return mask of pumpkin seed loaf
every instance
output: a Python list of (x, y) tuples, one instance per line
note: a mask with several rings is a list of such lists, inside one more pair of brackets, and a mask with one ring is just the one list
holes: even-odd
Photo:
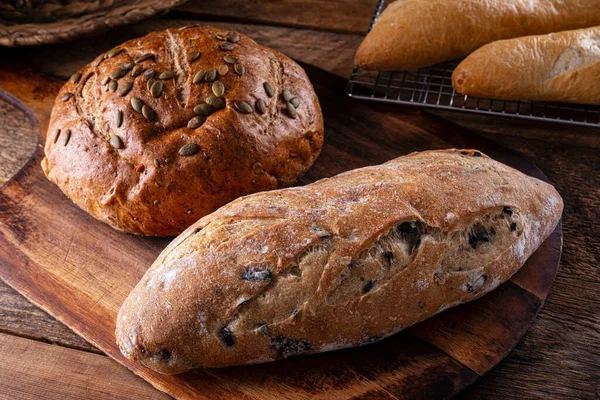
[(267, 362), (291, 356), (328, 351), (375, 342), (450, 307), (476, 299), (510, 278), (557, 226), (563, 207), (562, 199), (552, 186), (523, 174), (471, 149), (414, 153), (377, 166), (354, 170), (307, 186), (255, 194), (237, 200), (198, 221), (173, 241), (161, 254), (125, 301), (118, 314), (116, 335), (122, 354), (156, 371), (170, 375), (198, 367), (219, 367)]
[[(178, 234), (200, 218), (241, 195), (288, 186), (297, 180), (312, 164), (319, 154), (323, 141), (323, 119), (319, 103), (311, 84), (302, 68), (286, 56), (258, 44), (242, 34), (205, 27), (193, 26), (152, 33), (142, 38), (131, 40), (105, 53), (71, 77), (59, 92), (51, 116), (42, 166), (47, 177), (81, 208), (117, 229), (141, 235), (165, 236)], [(300, 101), (291, 103), (282, 96), (283, 91), (291, 92)]]

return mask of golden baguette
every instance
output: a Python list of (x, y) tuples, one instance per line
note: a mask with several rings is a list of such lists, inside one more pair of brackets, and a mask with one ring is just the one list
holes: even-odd
[(586, 29), (494, 42), (483, 47), (468, 57), (455, 69), (452, 79), (453, 85), (459, 93), (480, 97), (514, 100), (533, 100), (566, 102), (590, 104), (600, 104), (600, 27)]
[(411, 70), (466, 56), (483, 45), (497, 40), (583, 28), (600, 25), (600, 0), (477, 0), (398, 0), (388, 6), (378, 19), (376, 24), (358, 49), (355, 59), (355, 64), (366, 69), (383, 70)]

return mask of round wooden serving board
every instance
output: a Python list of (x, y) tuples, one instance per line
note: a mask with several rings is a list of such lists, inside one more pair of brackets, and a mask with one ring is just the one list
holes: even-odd
[[(561, 253), (562, 237), (560, 225), (512, 279), (481, 299), (446, 311), (381, 342), (367, 346), (255, 366), (193, 371), (179, 376), (163, 376), (130, 362), (121, 356), (114, 338), (115, 319), (120, 305), (170, 239), (143, 238), (117, 232), (79, 209), (44, 177), (40, 165), (43, 155), (43, 141), (52, 104), (59, 85), (29, 73), (0, 66), (0, 87), (2, 96), (27, 114), (40, 130), (40, 144), (24, 168), (0, 190), (0, 278), (110, 356), (161, 390), (179, 399), (398, 399), (445, 398), (457, 393), (496, 365), (517, 343), (542, 306), (554, 280)], [(546, 181), (541, 171), (515, 154), (502, 149), (474, 133), (415, 109), (360, 103), (344, 96), (344, 80), (310, 66), (305, 66), (321, 101), (326, 123), (326, 143), (319, 159), (300, 183), (304, 184), (358, 167), (377, 164), (414, 151), (454, 147), (479, 149), (493, 158)]]

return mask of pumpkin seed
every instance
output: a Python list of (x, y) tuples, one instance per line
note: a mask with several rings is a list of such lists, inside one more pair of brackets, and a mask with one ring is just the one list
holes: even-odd
[(223, 76), (227, 74), (229, 70), (229, 67), (226, 65), (221, 65), (218, 69), (218, 74), (219, 76)]
[(205, 121), (207, 119), (203, 116), (195, 116), (188, 121), (187, 127), (190, 129), (195, 129), (199, 128)]
[(143, 105), (142, 108), (142, 114), (147, 120), (151, 122), (155, 120), (155, 114), (153, 110), (148, 106), (147, 105)]
[(273, 97), (274, 93), (274, 89), (272, 87), (268, 82), (264, 82), (263, 86), (268, 97)]
[(258, 99), (255, 104), (255, 107), (257, 111), (261, 114), (265, 114), (267, 112), (267, 108), (264, 101), (262, 99)]
[(223, 96), (225, 91), (225, 87), (223, 83), (219, 81), (215, 81), (212, 85), (212, 90), (215, 96), (217, 97), (221, 97)]
[(223, 59), (226, 63), (231, 64), (235, 64), (239, 62), (238, 58), (232, 55), (227, 55), (223, 57)]
[(206, 71), (204, 70), (200, 70), (194, 75), (193, 79), (193, 83), (200, 83), (204, 77), (206, 73)]
[(155, 70), (153, 69), (148, 69), (150, 70), (145, 71), (142, 77), (142, 80), (146, 82), (152, 78), (153, 78), (155, 74)]
[(70, 81), (75, 84), (79, 82), (81, 78), (81, 73), (77, 72), (70, 77)]
[(242, 76), (245, 72), (245, 67), (240, 63), (236, 63), (234, 66), (234, 70), (237, 75)]
[(138, 64), (134, 66), (131, 72), (132, 77), (136, 77), (141, 74), (143, 70), (143, 66)]
[(147, 87), (148, 91), (150, 91), (151, 93), (152, 87), (156, 81), (153, 77), (149, 79), (147, 83)]
[(198, 145), (193, 143), (189, 143), (182, 146), (179, 150), (179, 154), (183, 156), (190, 156), (196, 154), (200, 149)]
[(224, 43), (223, 43), (219, 46), (221, 50), (228, 51), (230, 51), (234, 49), (236, 45), (234, 43), (226, 42)]
[(210, 96), (206, 99), (206, 103), (216, 109), (221, 109), (225, 107), (225, 102), (222, 98), (214, 96)]
[(261, 163), (257, 162), (258, 163), (253, 164), (252, 169), (255, 174), (258, 175), (262, 174), (264, 171), (263, 167)]
[(234, 108), (238, 111), (245, 114), (252, 113), (252, 108), (249, 104), (244, 101), (239, 100), (234, 102)]
[(113, 79), (111, 79), (108, 85), (108, 88), (110, 92), (115, 92), (117, 90), (118, 86), (118, 81)]
[(286, 103), (286, 110), (289, 116), (294, 119), (297, 117), (297, 112), (294, 106), (290, 103)]
[(104, 60), (106, 55), (104, 54), (100, 56), (98, 56), (100, 57), (96, 59), (93, 65), (95, 66), (93, 67), (98, 67), (103, 60)]
[(211, 69), (207, 71), (205, 77), (205, 81), (209, 83), (214, 81), (216, 78), (217, 72), (215, 69)]
[(130, 101), (130, 103), (134, 111), (138, 113), (141, 113), (144, 105), (142, 101), (138, 98), (136, 97), (132, 97)]
[(169, 70), (169, 71), (162, 72), (158, 77), (158, 79), (163, 80), (169, 80), (174, 78), (175, 74), (174, 72)]
[(114, 124), (116, 128), (120, 128), (122, 124), (123, 120), (123, 114), (121, 110), (117, 110), (113, 115), (113, 124)]
[(155, 81), (151, 87), (151, 92), (153, 96), (153, 97), (157, 98), (162, 94), (164, 85), (163, 84), (163, 83), (159, 81)]
[(112, 79), (118, 79), (124, 76), (130, 70), (123, 68), (119, 67), (110, 74), (112, 75), (110, 75)]
[(106, 53), (106, 58), (111, 58), (117, 55), (121, 50), (122, 49), (114, 48), (110, 50)]
[(194, 51), (189, 54), (188, 53), (187, 60), (188, 62), (192, 62), (197, 60), (200, 56), (201, 55), (199, 51)]
[(61, 100), (64, 102), (68, 101), (70, 98), (74, 96), (74, 94), (69, 92), (62, 94)]
[(287, 102), (288, 102), (294, 97), (288, 89), (285, 89), (282, 93), (282, 98)]
[(56, 143), (59, 137), (60, 137), (61, 129), (56, 129), (53, 141), (53, 143)]
[(134, 67), (134, 63), (124, 63), (119, 65), (119, 68), (125, 69), (129, 71), (130, 70)]
[(232, 31), (228, 33), (226, 37), (227, 41), (232, 42), (230, 43), (235, 43), (239, 42), (240, 38), (239, 34), (236, 32)]
[(118, 90), (117, 92), (119, 96), (123, 97), (129, 92), (132, 87), (133, 83), (130, 81), (126, 81), (119, 85)]
[(207, 116), (211, 114), (212, 112), (212, 107), (208, 104), (200, 104), (193, 108), (194, 113), (198, 115)]
[(300, 99), (299, 101), (298, 97), (293, 97), (289, 102), (295, 107), (293, 108), (298, 108), (298, 107), (300, 104)]
[(63, 146), (66, 146), (68, 143), (70, 139), (71, 135), (71, 131), (69, 128), (62, 133), (62, 138), (61, 142)]
[(227, 39), (226, 35), (222, 33), (219, 33), (215, 35), (215, 38), (219, 40), (226, 41)]
[(151, 53), (147, 53), (143, 55), (134, 60), (134, 63), (137, 64), (138, 64), (144, 61), (154, 57), (155, 56)]
[(118, 149), (122, 148), (122, 142), (121, 138), (117, 135), (111, 135), (109, 140), (110, 144), (113, 148)]

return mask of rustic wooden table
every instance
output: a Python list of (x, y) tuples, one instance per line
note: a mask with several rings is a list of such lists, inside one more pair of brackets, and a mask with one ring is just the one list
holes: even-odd
[[(490, 373), (458, 396), (467, 399), (525, 398), (530, 399), (600, 399), (600, 268), (600, 129), (590, 129), (447, 112), (435, 112), (441, 116), (468, 128), (477, 130), (493, 141), (519, 152), (537, 164), (554, 183), (565, 200), (563, 257), (555, 283), (543, 309), (518, 346)], [(221, 27), (231, 27), (298, 60), (312, 64), (343, 77), (349, 76), (354, 53), (368, 27), (377, 0), (256, 0), (251, 2), (240, 0), (222, 0), (218, 3), (190, 1), (166, 16), (125, 28), (119, 28), (97, 38), (82, 39), (68, 44), (35, 48), (3, 49), (2, 62), (17, 63), (49, 78), (62, 81), (98, 54), (129, 38), (172, 25), (180, 20), (194, 20)], [(143, 398), (162, 399), (167, 397), (113, 361), (0, 281), (0, 399), (110, 398), (119, 399)], [(12, 177), (27, 160), (37, 143), (35, 128), (22, 112), (0, 99), (0, 185)]]

